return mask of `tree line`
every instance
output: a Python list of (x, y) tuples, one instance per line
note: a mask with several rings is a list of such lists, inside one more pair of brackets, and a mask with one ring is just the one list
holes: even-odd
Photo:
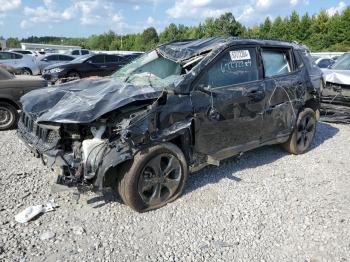
[(229, 37), (229, 36), (268, 39), (277, 39), (291, 41), (296, 41), (307, 46), (313, 51), (350, 51), (350, 7), (348, 7), (341, 13), (337, 13), (331, 17), (324, 9), (317, 14), (311, 16), (307, 13), (301, 16), (294, 10), (289, 16), (283, 17), (279, 16), (272, 20), (268, 16), (261, 24), (251, 27), (246, 27), (236, 20), (232, 13), (228, 12), (217, 18), (208, 18), (197, 26), (190, 26), (171, 24), (158, 34), (154, 27), (147, 28), (142, 33), (119, 35), (111, 31), (98, 35), (92, 35), (86, 38), (53, 37), (49, 36), (41, 37), (32, 36), (28, 38), (19, 39), (17, 38), (7, 38), (7, 45), (12, 48), (19, 47), (21, 42), (52, 44), (76, 45), (93, 50), (123, 50), (146, 51), (160, 44), (175, 40), (194, 39), (217, 36)]

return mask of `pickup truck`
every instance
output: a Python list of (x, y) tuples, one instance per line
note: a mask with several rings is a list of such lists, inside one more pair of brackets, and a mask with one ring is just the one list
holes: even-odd
[(18, 117), (18, 112), (21, 108), (20, 97), (29, 91), (47, 86), (47, 81), (42, 79), (31, 76), (15, 76), (4, 69), (0, 66), (0, 130), (7, 130), (12, 128), (16, 125)]

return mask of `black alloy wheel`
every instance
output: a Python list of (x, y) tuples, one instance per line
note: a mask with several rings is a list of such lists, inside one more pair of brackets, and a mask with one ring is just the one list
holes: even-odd
[(316, 115), (315, 111), (310, 108), (306, 108), (299, 113), (295, 128), (294, 129), (287, 142), (282, 144), (286, 151), (293, 154), (302, 154), (308, 150), (312, 142), (315, 135), (317, 122)]
[(182, 193), (188, 174), (188, 166), (184, 155), (180, 148), (173, 144), (166, 142), (149, 147), (136, 153), (133, 159), (119, 166), (116, 174), (118, 179), (117, 190), (124, 203), (128, 205), (135, 210), (139, 212), (143, 212), (159, 208), (173, 201)]
[(171, 196), (173, 196), (179, 187), (181, 181), (182, 173), (181, 165), (178, 159), (174, 155), (163, 153), (165, 154), (160, 154), (154, 157), (146, 164), (141, 173), (138, 187), (138, 191), (144, 202), (149, 206), (155, 206), (167, 201)]
[(301, 120), (297, 128), (297, 137), (296, 141), (299, 153), (300, 152), (304, 152), (310, 145), (313, 139), (315, 131), (316, 125), (316, 119), (311, 115), (313, 114), (306, 114)]

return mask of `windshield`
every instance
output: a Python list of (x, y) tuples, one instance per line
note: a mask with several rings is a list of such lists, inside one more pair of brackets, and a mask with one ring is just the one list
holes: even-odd
[(173, 83), (180, 75), (182, 70), (181, 65), (163, 57), (159, 55), (156, 51), (152, 51), (136, 59), (122, 68), (112, 75), (112, 77), (123, 82), (131, 83), (137, 85), (148, 85), (161, 87), (165, 87)]
[(332, 69), (339, 70), (350, 70), (350, 53), (346, 53), (348, 54), (345, 54), (339, 58), (338, 58), (336, 63), (332, 66)]

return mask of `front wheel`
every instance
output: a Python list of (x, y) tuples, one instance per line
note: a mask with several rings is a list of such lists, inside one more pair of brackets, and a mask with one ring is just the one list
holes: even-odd
[(0, 130), (7, 130), (12, 128), (15, 126), (18, 114), (16, 108), (10, 104), (5, 102), (0, 102)]
[(286, 151), (293, 154), (302, 154), (307, 151), (313, 140), (316, 130), (316, 123), (317, 123), (315, 111), (309, 108), (305, 108), (301, 113), (300, 111), (297, 121), (296, 126), (288, 141), (282, 144)]
[(163, 143), (141, 151), (135, 155), (133, 161), (127, 164), (122, 168), (118, 183), (118, 191), (124, 203), (128, 205), (135, 210), (139, 212), (143, 212), (159, 208), (176, 199), (182, 193), (188, 174), (188, 169), (186, 160), (181, 150), (173, 144), (169, 143)]
[(81, 78), (79, 73), (75, 71), (72, 71), (68, 73), (67, 77), (73, 79), (80, 79)]

